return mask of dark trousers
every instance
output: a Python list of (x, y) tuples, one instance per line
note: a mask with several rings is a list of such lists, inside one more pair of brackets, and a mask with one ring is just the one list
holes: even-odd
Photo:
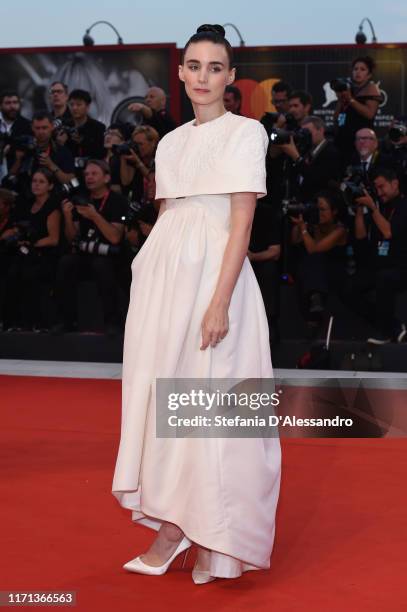
[(396, 268), (384, 268), (377, 271), (376, 280), (376, 327), (385, 333), (390, 335), (396, 331), (400, 327), (400, 323), (395, 316), (395, 309), (397, 293), (403, 290), (407, 289), (407, 270)]
[(307, 312), (309, 296), (315, 292), (325, 295), (329, 293), (334, 293), (340, 296), (343, 295), (346, 279), (346, 273), (345, 262), (340, 259), (331, 258), (325, 253), (307, 253), (302, 256), (297, 269), (297, 278), (301, 307), (304, 313)]
[(251, 263), (254, 271), (262, 294), (268, 321), (270, 337), (270, 343), (273, 344), (276, 339), (275, 337), (278, 333), (276, 328), (278, 319), (280, 312), (280, 266), (279, 262), (272, 260), (264, 261), (252, 261)]
[(393, 335), (400, 327), (400, 323), (395, 316), (396, 299), (399, 292), (407, 289), (407, 270), (394, 267), (386, 267), (375, 269), (373, 267), (363, 266), (352, 279), (348, 294), (348, 305), (358, 314), (363, 317), (386, 335)]
[(34, 326), (39, 327), (48, 327), (49, 323), (45, 306), (44, 289), (50, 289), (54, 284), (57, 261), (56, 256), (34, 252), (26, 255), (16, 254), (13, 258), (8, 269), (6, 277), (6, 291), (3, 312), (4, 327), (21, 326), (29, 328)]
[(114, 257), (81, 253), (65, 254), (60, 260), (57, 273), (56, 292), (59, 310), (65, 324), (70, 325), (77, 321), (77, 287), (80, 281), (92, 279), (96, 282), (103, 309), (105, 325), (116, 323), (117, 315), (116, 311), (117, 295), (116, 268)]

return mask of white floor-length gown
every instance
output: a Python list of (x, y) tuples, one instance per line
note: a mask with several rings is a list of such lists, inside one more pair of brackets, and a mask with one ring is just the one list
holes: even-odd
[(232, 192), (255, 192), (259, 197), (265, 193), (265, 160), (268, 136), (259, 121), (228, 113), (197, 126), (193, 120), (168, 133), (159, 143), (156, 156), (156, 198), (165, 200), (165, 208), (132, 264), (133, 279), (125, 332), (123, 367), (123, 396), (121, 437), (112, 490), (121, 505), (132, 510), (132, 519), (157, 530), (164, 520), (177, 524), (192, 541), (212, 550), (210, 572), (213, 576), (236, 577), (248, 569), (268, 569), (274, 540), (275, 516), (280, 484), (281, 452), (279, 438), (157, 438), (155, 434), (155, 399), (154, 382), (156, 378), (269, 378), (273, 376), (269, 345), (268, 323), (260, 290), (249, 260), (245, 259), (229, 305), (229, 333), (216, 347), (200, 350), (202, 339), (201, 324), (215, 289), (229, 232)]

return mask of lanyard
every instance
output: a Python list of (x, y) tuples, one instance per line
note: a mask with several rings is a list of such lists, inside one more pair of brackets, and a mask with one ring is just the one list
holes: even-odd
[(106, 194), (103, 197), (101, 201), (101, 203), (98, 209), (97, 209), (99, 213), (104, 209), (106, 202), (110, 194), (110, 190), (108, 190)]

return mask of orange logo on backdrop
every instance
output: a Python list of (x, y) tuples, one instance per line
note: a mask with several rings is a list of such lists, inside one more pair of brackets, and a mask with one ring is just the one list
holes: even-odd
[(232, 84), (237, 87), (238, 87), (242, 94), (242, 109), (241, 111), (244, 116), (250, 117), (256, 119), (260, 119), (265, 112), (275, 112), (275, 108), (271, 102), (271, 89), (273, 85), (282, 79), (269, 78), (261, 82), (258, 82), (252, 79), (243, 79), (237, 80)]

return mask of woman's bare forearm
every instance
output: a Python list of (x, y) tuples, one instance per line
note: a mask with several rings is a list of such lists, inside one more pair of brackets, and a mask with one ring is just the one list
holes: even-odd
[(256, 201), (256, 194), (252, 193), (240, 193), (236, 194), (232, 194), (231, 207), (231, 228), (228, 240), (225, 249), (222, 261), (221, 269), (211, 303), (215, 305), (222, 305), (229, 306), (233, 292), (235, 286), (242, 268), (244, 260), (247, 254), (250, 241), (251, 231)]

